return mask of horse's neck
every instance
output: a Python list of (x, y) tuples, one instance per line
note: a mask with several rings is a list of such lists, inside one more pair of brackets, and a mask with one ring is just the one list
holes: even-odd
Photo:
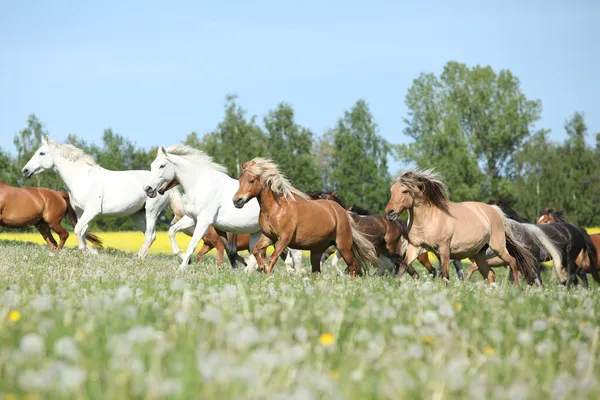
[(442, 212), (434, 206), (427, 204), (421, 203), (423, 204), (415, 204), (412, 208), (408, 209), (408, 213), (407, 230), (410, 234), (411, 231), (416, 232), (423, 232), (432, 221), (436, 214)]
[(83, 175), (87, 175), (92, 168), (97, 166), (92, 166), (80, 161), (70, 161), (61, 157), (55, 157), (55, 169), (61, 177), (65, 184), (71, 192), (77, 185), (76, 183), (77, 179)]
[(216, 170), (208, 165), (198, 165), (182, 157), (178, 157), (177, 161), (174, 163), (177, 178), (183, 188), (185, 193), (189, 194), (193, 193), (197, 185), (201, 182), (198, 180), (217, 179), (229, 180), (236, 181), (224, 173)]
[(274, 209), (280, 207), (275, 195), (271, 189), (267, 187), (263, 187), (260, 194), (257, 199), (259, 203), (260, 209), (262, 214), (266, 214), (267, 215), (273, 212)]

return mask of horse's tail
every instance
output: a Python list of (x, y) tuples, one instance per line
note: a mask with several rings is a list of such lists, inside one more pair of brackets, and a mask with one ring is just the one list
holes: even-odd
[(526, 279), (529, 282), (537, 280), (537, 274), (538, 262), (527, 248), (518, 242), (515, 237), (512, 224), (517, 222), (510, 220), (498, 206), (492, 206), (500, 215), (503, 222), (505, 233), (506, 247), (509, 254), (515, 258), (518, 270)]
[(362, 270), (362, 266), (379, 265), (379, 259), (374, 246), (359, 229), (357, 224), (351, 216), (347, 214), (351, 229), (352, 235), (352, 253), (359, 267), (359, 270)]
[[(77, 215), (70, 201), (70, 197), (65, 191), (60, 191), (61, 195), (66, 202), (67, 209), (66, 214), (69, 220), (73, 227), (75, 227), (78, 221)], [(91, 244), (98, 248), (103, 248), (103, 244), (101, 239), (93, 233), (87, 232), (86, 238)]]
[(584, 237), (585, 245), (585, 252), (587, 253), (590, 265), (589, 264), (589, 269), (592, 276), (596, 282), (596, 283), (600, 284), (600, 276), (597, 268), (598, 256), (597, 249), (591, 238), (585, 229), (580, 229)]
[[(545, 250), (550, 256), (552, 258), (555, 274), (557, 278), (560, 282), (565, 282), (567, 278), (562, 263), (563, 262), (561, 249), (560, 251), (554, 243), (541, 228), (537, 225), (526, 223), (522, 223), (521, 226), (527, 230), (536, 244)], [(543, 263), (539, 265), (543, 267)]]

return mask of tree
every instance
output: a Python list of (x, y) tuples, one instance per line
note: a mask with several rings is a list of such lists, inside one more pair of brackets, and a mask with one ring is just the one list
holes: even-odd
[[(334, 143), (335, 129), (328, 129), (317, 141), (315, 148), (315, 161), (322, 176), (323, 188), (329, 188), (334, 187), (333, 175), (334, 157), (335, 150)], [(321, 187), (315, 187), (310, 190), (321, 190)]]
[(322, 183), (315, 159), (312, 155), (313, 147), (313, 136), (311, 131), (296, 124), (294, 120), (294, 111), (288, 104), (280, 103), (276, 109), (270, 111), (264, 119), (267, 137), (267, 152), (294, 185), (303, 190), (316, 187), (320, 187)]
[[(407, 125), (404, 133), (416, 141), (398, 152), (401, 158), (407, 158), (421, 166), (437, 163), (439, 159), (431, 160), (431, 154), (438, 155), (444, 168), (450, 167), (454, 161), (468, 166), (450, 169), (446, 179), (455, 182), (466, 182), (468, 187), (474, 187), (474, 180), (480, 180), (484, 173), (479, 199), (491, 196), (502, 197), (508, 185), (507, 180), (514, 172), (513, 156), (529, 136), (532, 124), (540, 118), (541, 102), (537, 100), (528, 100), (521, 90), (519, 81), (509, 70), (503, 70), (496, 74), (491, 67), (476, 66), (471, 69), (461, 63), (449, 62), (439, 78), (432, 74), (423, 74), (414, 81), (406, 97), (409, 114), (404, 120)], [(473, 192), (464, 189), (461, 196), (474, 196)]]
[(350, 204), (356, 204), (367, 208), (374, 212), (382, 212), (389, 199), (389, 188), (392, 181), (388, 170), (387, 157), (390, 151), (390, 145), (377, 134), (377, 127), (367, 104), (364, 100), (358, 100), (350, 111), (346, 111), (343, 118), (339, 119), (334, 135), (334, 147), (332, 171), (332, 178), (335, 187), (343, 199)]
[(0, 147), (0, 180), (4, 181), (5, 183), (13, 185), (17, 184), (17, 171), (15, 171), (15, 161), (10, 154)]

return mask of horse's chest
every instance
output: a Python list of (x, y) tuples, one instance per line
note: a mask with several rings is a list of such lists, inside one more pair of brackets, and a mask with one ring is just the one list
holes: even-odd
[(261, 213), (259, 220), (260, 228), (261, 226), (261, 231), (268, 237), (272, 238), (277, 236), (276, 233), (277, 229), (276, 228), (276, 221), (274, 220), (268, 215)]

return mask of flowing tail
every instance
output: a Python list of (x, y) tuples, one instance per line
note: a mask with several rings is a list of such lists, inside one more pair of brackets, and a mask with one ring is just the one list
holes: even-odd
[(517, 268), (521, 274), (525, 277), (528, 282), (532, 282), (537, 280), (537, 275), (538, 263), (529, 250), (515, 239), (515, 236), (513, 230), (512, 223), (516, 223), (508, 218), (498, 206), (491, 206), (496, 209), (502, 218), (505, 230), (506, 246), (508, 253), (516, 259)]
[[(71, 224), (74, 228), (76, 225), (78, 220), (77, 215), (71, 204), (69, 195), (65, 192), (61, 192), (63, 198), (65, 199), (67, 207), (67, 211), (66, 213)], [(86, 238), (92, 245), (98, 248), (103, 248), (103, 244), (100, 238), (94, 234), (88, 231)]]
[(531, 236), (538, 246), (546, 250), (552, 259), (555, 273), (559, 282), (565, 282), (567, 278), (565, 271), (562, 264), (562, 253), (556, 246), (554, 243), (538, 225), (523, 223), (522, 225), (531, 235)]
[(368, 267), (379, 264), (379, 258), (373, 245), (359, 229), (357, 224), (352, 217), (348, 213), (348, 220), (349, 220), (352, 233), (352, 250), (353, 256), (357, 262), (359, 271), (363, 271), (363, 265)]
[(600, 278), (597, 267), (598, 257), (597, 249), (593, 242), (591, 238), (585, 229), (580, 229), (584, 237), (585, 243), (585, 251), (587, 254), (590, 263), (589, 268), (590, 272), (596, 283), (600, 284)]

